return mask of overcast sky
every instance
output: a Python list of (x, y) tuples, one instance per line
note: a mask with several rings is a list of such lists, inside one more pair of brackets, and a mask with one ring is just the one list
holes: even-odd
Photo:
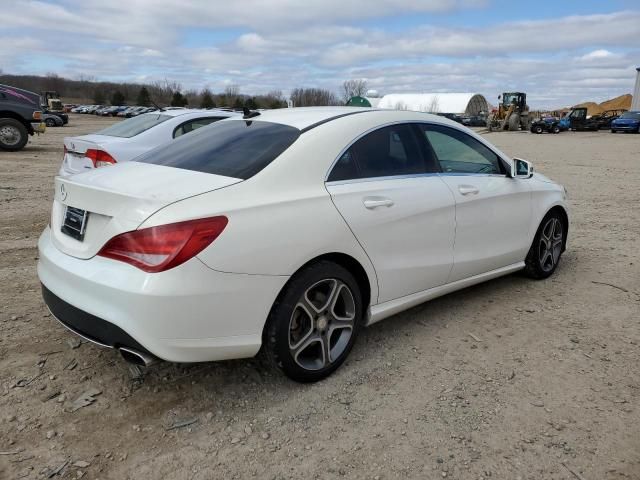
[(636, 0), (562, 0), (533, 2), (505, 0), (63, 0), (52, 1), (0, 0), (2, 15), (0, 26), (0, 69), (9, 74), (45, 74), (50, 71), (72, 79), (87, 74), (103, 80), (149, 81), (166, 78), (180, 82), (185, 89), (208, 87), (218, 92), (230, 84), (238, 85), (243, 93), (256, 94), (278, 89), (286, 93), (294, 87), (324, 87), (338, 92), (343, 79), (362, 78), (381, 93), (418, 92), (472, 92), (485, 94), (492, 103), (499, 92), (516, 90), (528, 92), (532, 107), (561, 106), (588, 100), (599, 101), (632, 91), (636, 66), (640, 66), (640, 3)]

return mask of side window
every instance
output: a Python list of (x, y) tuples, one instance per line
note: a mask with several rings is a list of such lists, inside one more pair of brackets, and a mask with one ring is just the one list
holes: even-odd
[(335, 181), (353, 179), (358, 178), (358, 172), (353, 153), (353, 148), (351, 148), (345, 152), (336, 163), (331, 172), (328, 181)]
[(410, 125), (406, 124), (401, 124), (381, 128), (370, 133), (360, 139), (338, 160), (329, 177), (328, 181), (364, 178), (369, 178), (426, 173), (428, 171)]
[(206, 118), (195, 119), (187, 122), (181, 125), (175, 129), (173, 134), (174, 138), (178, 137), (214, 122), (223, 119), (218, 117), (212, 117)]
[(462, 173), (505, 174), (499, 157), (487, 147), (469, 135), (456, 129), (437, 125), (422, 125), (421, 128), (437, 157), (443, 173)]

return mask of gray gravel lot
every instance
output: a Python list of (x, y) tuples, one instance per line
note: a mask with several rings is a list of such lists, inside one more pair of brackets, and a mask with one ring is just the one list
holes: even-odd
[[(298, 385), (265, 369), (254, 360), (188, 365), (158, 364), (142, 372), (131, 368), (114, 352), (79, 341), (55, 322), (42, 304), (35, 270), (37, 238), (48, 220), (53, 178), (62, 159), (62, 137), (95, 131), (114, 120), (72, 114), (69, 127), (48, 129), (45, 135), (32, 139), (25, 151), (0, 155), (0, 479), (30, 478), (150, 479), (279, 478), (432, 479), (640, 479), (640, 135), (612, 135), (607, 132), (533, 135), (528, 133), (493, 133), (486, 136), (506, 153), (533, 160), (536, 169), (567, 186), (573, 212), (568, 248), (555, 277), (538, 283), (515, 274), (443, 297), (364, 330), (348, 362), (333, 376), (315, 385)], [(72, 401), (93, 389), (94, 402), (71, 413)]]

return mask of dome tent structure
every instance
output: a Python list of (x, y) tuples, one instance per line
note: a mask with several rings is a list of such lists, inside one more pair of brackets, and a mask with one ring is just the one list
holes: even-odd
[(352, 96), (346, 104), (346, 106), (368, 107), (372, 107), (372, 105), (368, 99), (364, 97), (358, 96)]
[(377, 108), (402, 110), (419, 111), (432, 113), (462, 114), (467, 115), (479, 115), (481, 112), (486, 114), (489, 110), (489, 106), (485, 97), (481, 94), (467, 93), (426, 93), (418, 94), (413, 93), (409, 94), (392, 94), (384, 95), (379, 101)]

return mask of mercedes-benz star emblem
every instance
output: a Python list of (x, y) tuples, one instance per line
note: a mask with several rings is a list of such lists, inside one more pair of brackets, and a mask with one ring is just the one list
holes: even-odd
[(62, 201), (66, 200), (67, 196), (67, 192), (64, 184), (61, 184), (60, 187), (60, 191), (61, 199)]

